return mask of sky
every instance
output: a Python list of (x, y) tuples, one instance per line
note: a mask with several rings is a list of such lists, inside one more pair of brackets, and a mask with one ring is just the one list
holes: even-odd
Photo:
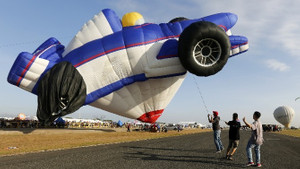
[[(296, 112), (291, 126), (300, 127), (300, 100), (295, 102), (295, 98), (300, 96), (300, 32), (300, 2), (294, 1), (268, 0), (264, 1), (258, 0), (247, 1), (229, 0), (225, 1), (221, 0), (191, 0), (187, 1), (173, 0), (154, 0), (150, 1), (142, 0), (116, 0), (112, 1), (98, 0), (67, 0), (63, 1), (59, 0), (28, 0), (24, 1), (18, 0), (0, 0), (0, 110), (0, 116), (16, 117), (19, 113), (24, 113), (28, 116), (36, 116), (37, 97), (30, 93), (8, 83), (6, 77), (18, 54), (23, 51), (32, 52), (49, 37), (56, 37), (65, 47), (86, 21), (87, 21), (103, 9), (108, 8), (113, 9), (121, 19), (125, 13), (136, 11), (142, 14), (146, 22), (158, 23), (167, 22), (176, 17), (182, 16), (188, 18), (194, 19), (221, 12), (229, 12), (237, 14), (239, 18), (238, 22), (232, 29), (232, 34), (246, 36), (249, 41), (249, 51), (245, 53), (229, 59), (223, 70), (215, 75), (207, 77), (199, 77), (189, 73), (179, 90), (158, 121), (170, 123), (175, 123), (185, 121), (194, 121), (207, 125), (207, 114), (214, 110), (219, 112), (221, 119), (229, 122), (234, 112), (238, 113), (240, 118), (245, 117), (248, 122), (252, 121), (253, 112), (258, 111), (262, 112), (261, 121), (265, 123), (279, 124), (274, 118), (273, 113), (276, 108), (283, 105), (292, 107)], [(100, 118), (127, 121), (134, 121), (99, 109), (88, 106), (84, 106), (77, 111), (67, 116), (77, 118)]]

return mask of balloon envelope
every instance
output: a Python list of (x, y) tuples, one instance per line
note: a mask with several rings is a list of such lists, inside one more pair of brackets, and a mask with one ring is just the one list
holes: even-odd
[(277, 108), (276, 108), (273, 114), (275, 119), (280, 123), (284, 125), (285, 127), (289, 128), (290, 126), (290, 124), (292, 120), (295, 113), (293, 109), (291, 107), (287, 106), (281, 106)]
[(18, 119), (21, 120), (25, 120), (26, 119), (26, 115), (24, 113), (20, 113), (18, 116)]
[[(248, 42), (247, 37), (232, 35), (230, 29), (236, 24), (237, 16), (231, 13), (220, 13), (196, 19), (177, 21), (179, 22), (157, 24), (147, 23), (140, 25), (123, 27), (120, 19), (112, 9), (104, 9), (83, 25), (81, 29), (74, 37), (66, 48), (56, 38), (50, 38), (38, 47), (33, 53), (25, 52), (20, 53), (14, 63), (7, 78), (8, 82), (32, 93), (38, 95), (38, 105), (37, 116), (40, 122), (48, 124), (58, 117), (64, 116), (77, 110), (84, 105), (90, 105), (113, 113), (144, 122), (153, 123), (159, 118), (176, 93), (184, 80), (187, 70), (179, 59), (178, 48), (180, 43), (179, 39), (184, 29), (191, 33), (199, 32), (198, 28), (194, 30), (186, 29), (194, 23), (204, 23), (210, 22), (211, 28), (215, 29), (212, 25), (216, 26), (224, 36), (224, 41), (226, 52), (220, 52), (233, 56), (248, 50)], [(140, 24), (144, 22), (136, 22), (143, 17), (139, 16), (133, 19), (134, 23), (129, 25)], [(190, 44), (186, 50), (192, 52), (194, 44)], [(210, 36), (215, 37), (215, 33), (208, 32)], [(193, 38), (195, 43), (199, 39)], [(225, 60), (219, 64), (225, 64)]]

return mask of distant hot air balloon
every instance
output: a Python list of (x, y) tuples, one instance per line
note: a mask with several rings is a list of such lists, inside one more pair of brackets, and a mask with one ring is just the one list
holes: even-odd
[(24, 113), (20, 113), (18, 116), (18, 119), (21, 120), (25, 120), (26, 119), (26, 115)]
[(293, 109), (291, 107), (287, 106), (281, 106), (277, 108), (276, 108), (273, 114), (275, 118), (278, 122), (282, 124), (287, 128), (291, 127), (290, 126), (290, 124), (292, 120), (295, 113)]

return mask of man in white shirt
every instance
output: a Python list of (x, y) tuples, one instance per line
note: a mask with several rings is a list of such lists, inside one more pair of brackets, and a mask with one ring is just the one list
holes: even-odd
[(253, 115), (253, 119), (256, 120), (252, 123), (254, 124), (249, 124), (244, 117), (243, 120), (247, 127), (250, 127), (252, 131), (252, 133), (247, 145), (246, 152), (247, 152), (248, 162), (247, 166), (251, 166), (255, 165), (252, 158), (252, 153), (251, 149), (254, 148), (256, 156), (256, 165), (257, 167), (261, 167), (262, 166), (260, 160), (260, 147), (263, 143), (263, 131), (261, 121), (260, 123), (259, 119), (261, 115), (260, 112), (256, 111), (255, 111)]

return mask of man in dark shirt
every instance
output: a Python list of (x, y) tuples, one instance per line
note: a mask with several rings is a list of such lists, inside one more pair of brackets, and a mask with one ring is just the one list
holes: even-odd
[(214, 141), (216, 146), (217, 152), (215, 153), (220, 153), (224, 148), (222, 144), (221, 137), (220, 139), (221, 135), (221, 129), (219, 124), (220, 118), (217, 111), (213, 111), (214, 118), (211, 117), (209, 113), (208, 116), (208, 120), (211, 124), (212, 123), (214, 134)]
[[(226, 158), (226, 159), (231, 160), (233, 160), (232, 157), (236, 151), (237, 148), (239, 143), (240, 136), (239, 132), (241, 125), (238, 119), (238, 115), (239, 114), (235, 113), (233, 115), (233, 120), (225, 123), (230, 126), (229, 133), (229, 144), (227, 149)], [(231, 153), (230, 154), (231, 147), (232, 149)]]

